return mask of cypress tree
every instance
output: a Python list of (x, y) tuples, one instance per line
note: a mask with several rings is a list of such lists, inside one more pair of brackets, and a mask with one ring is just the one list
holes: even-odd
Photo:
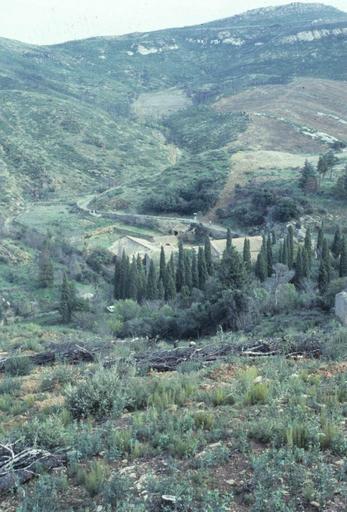
[(294, 264), (294, 231), (293, 226), (289, 226), (288, 231), (288, 265), (290, 269), (292, 269)]
[(342, 247), (342, 237), (340, 227), (338, 226), (335, 231), (334, 236), (333, 242), (331, 248), (331, 250), (333, 254), (336, 259), (340, 256)]
[(206, 282), (208, 275), (205, 256), (204, 249), (201, 247), (199, 247), (198, 254), (198, 268), (199, 284), (199, 288), (203, 290), (205, 287)]
[(346, 277), (347, 275), (347, 241), (345, 237), (343, 237), (342, 240), (341, 245), (341, 249), (339, 265), (339, 276), (342, 277)]
[(198, 265), (196, 252), (193, 248), (192, 255), (192, 284), (193, 288), (199, 288), (199, 278)]
[(321, 225), (318, 232), (317, 241), (317, 246), (316, 246), (318, 254), (321, 254), (322, 248), (323, 247), (324, 233), (323, 224), (321, 224)]
[(250, 240), (247, 238), (245, 238), (243, 248), (243, 261), (246, 269), (249, 273), (251, 270), (251, 257), (250, 244)]
[(205, 239), (204, 247), (205, 255), (207, 270), (208, 273), (211, 277), (213, 274), (213, 264), (212, 257), (211, 244), (209, 236), (206, 236)]
[(220, 279), (224, 286), (228, 288), (232, 288), (241, 289), (244, 285), (246, 280), (246, 276), (245, 267), (243, 262), (239, 254), (234, 246), (232, 244), (230, 251), (226, 251), (223, 255), (220, 267)]
[(184, 253), (183, 242), (179, 241), (178, 262), (177, 266), (176, 279), (176, 288), (179, 293), (185, 284), (185, 274), (184, 257)]
[(63, 324), (67, 324), (71, 322), (72, 316), (73, 311), (76, 305), (76, 296), (75, 289), (72, 283), (69, 282), (65, 273), (64, 273), (62, 285), (61, 289), (60, 306), (59, 308)]
[(329, 274), (325, 265), (323, 259), (322, 259), (320, 264), (318, 278), (318, 287), (321, 294), (325, 293), (327, 289), (329, 282)]
[(174, 300), (176, 297), (176, 288), (175, 275), (173, 261), (171, 259), (167, 266), (167, 273), (166, 271), (167, 279), (165, 285), (165, 300), (167, 301)]
[(130, 266), (129, 257), (125, 254), (127, 253), (123, 252), (120, 264), (119, 287), (119, 298), (121, 299), (125, 299), (129, 297), (129, 278)]
[(258, 255), (257, 258), (255, 268), (255, 274), (258, 279), (262, 282), (264, 282), (268, 275), (267, 261), (266, 260), (265, 254), (263, 250), (261, 250)]
[(157, 276), (157, 274), (155, 266), (153, 261), (151, 258), (147, 279), (147, 283), (146, 296), (148, 300), (154, 300), (158, 298)]
[(327, 241), (328, 240), (324, 238), (323, 242), (322, 253), (322, 260), (324, 265), (326, 269), (328, 274), (329, 280), (330, 282), (331, 268), (331, 259), (329, 246)]
[(185, 251), (184, 254), (184, 277), (185, 285), (190, 291), (192, 288), (192, 269), (191, 252), (189, 251)]
[(286, 237), (283, 243), (283, 258), (282, 263), (288, 266), (288, 238)]
[(164, 284), (162, 279), (159, 279), (158, 288), (158, 299), (163, 300), (165, 299), (165, 289)]
[(166, 259), (165, 252), (163, 246), (161, 246), (160, 256), (159, 275), (159, 280), (162, 280), (163, 283), (165, 283), (166, 277)]
[(231, 231), (228, 227), (227, 233), (226, 246), (225, 251), (227, 254), (231, 254), (232, 246), (232, 240)]
[(272, 245), (276, 245), (277, 240), (276, 239), (276, 234), (274, 230), (273, 229), (271, 233)]
[(138, 254), (136, 261), (137, 271), (137, 298), (138, 302), (142, 302), (145, 298), (146, 294), (146, 277), (144, 263), (142, 260), (141, 256)]
[(46, 242), (40, 255), (39, 260), (39, 286), (43, 288), (49, 288), (53, 286), (54, 280), (54, 271), (52, 259), (51, 257), (48, 243)]
[(309, 268), (310, 271), (311, 269), (313, 253), (312, 248), (312, 243), (311, 232), (309, 228), (307, 228), (305, 235), (304, 247), (306, 252), (307, 260)]
[(302, 250), (302, 255), (303, 273), (303, 277), (308, 278), (310, 277), (311, 271), (311, 267), (309, 255), (305, 246), (304, 246)]
[(136, 256), (133, 256), (131, 265), (130, 266), (129, 276), (128, 293), (128, 298), (130, 298), (136, 301), (138, 300), (138, 278), (137, 263), (135, 257)]
[(304, 277), (304, 268), (303, 261), (302, 248), (299, 246), (296, 257), (295, 264), (295, 269), (294, 282), (298, 285), (301, 283)]
[(304, 190), (305, 193), (310, 192), (316, 192), (318, 189), (318, 184), (317, 175), (316, 171), (312, 165), (306, 159), (303, 169), (302, 169), (299, 183), (300, 187)]
[(117, 300), (121, 299), (121, 287), (120, 283), (121, 279), (121, 260), (116, 255), (115, 260), (114, 275), (114, 279), (113, 284), (114, 292), (113, 294), (115, 299)]
[(283, 252), (283, 244), (281, 241), (278, 251), (278, 262), (282, 264), (283, 264), (284, 257)]
[(273, 259), (272, 246), (272, 242), (269, 234), (266, 244), (266, 250), (267, 264), (267, 268), (268, 276), (271, 277), (273, 273)]

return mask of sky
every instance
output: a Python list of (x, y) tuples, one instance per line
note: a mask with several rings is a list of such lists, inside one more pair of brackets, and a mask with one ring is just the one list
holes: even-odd
[[(204, 22), (231, 16), (253, 8), (290, 3), (291, 0), (0, 0), (1, 15), (0, 20), (0, 37), (4, 37), (34, 44), (52, 44), (69, 40), (106, 35), (118, 35), (139, 31), (143, 32), (158, 29), (198, 24)], [(326, 3), (347, 11), (347, 0), (322, 0)], [(305, 4), (315, 0), (300, 0)]]

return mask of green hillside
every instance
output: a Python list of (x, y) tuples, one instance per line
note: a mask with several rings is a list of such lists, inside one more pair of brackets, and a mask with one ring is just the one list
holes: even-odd
[[(252, 11), (240, 16), (199, 26), (118, 37), (98, 38), (61, 44), (49, 47), (41, 47), (0, 39), (0, 94), (1, 100), (0, 127), (2, 180), (7, 184), (1, 190), (2, 211), (7, 208), (9, 196), (23, 201), (78, 195), (121, 185), (125, 208), (137, 197), (143, 187), (137, 189), (139, 177), (145, 178), (147, 190), (151, 183), (151, 178), (176, 162), (182, 155), (224, 148), (245, 129), (247, 120), (237, 113), (231, 118), (217, 116), (212, 109), (215, 100), (256, 85), (284, 84), (298, 76), (343, 80), (347, 78), (347, 62), (344, 48), (347, 26), (347, 15), (335, 9), (318, 4), (292, 5), (284, 7)], [(162, 104), (167, 96), (170, 107), (155, 116), (155, 99), (149, 95), (158, 93)], [(146, 115), (138, 117), (134, 104), (148, 94)], [(295, 42), (290, 39), (302, 33), (314, 33)], [(186, 108), (191, 103), (190, 111), (175, 113), (175, 109)], [(173, 91), (178, 91), (182, 98), (177, 100)]]

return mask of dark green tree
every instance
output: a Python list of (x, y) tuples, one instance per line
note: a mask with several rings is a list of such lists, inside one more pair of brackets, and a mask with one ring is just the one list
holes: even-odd
[(163, 246), (161, 246), (160, 256), (159, 273), (159, 280), (162, 280), (163, 283), (165, 283), (166, 277), (166, 259), (165, 252)]
[(199, 288), (203, 290), (205, 287), (206, 282), (208, 277), (207, 267), (206, 262), (204, 249), (201, 247), (199, 247), (198, 254), (198, 268), (199, 284)]
[(144, 263), (140, 255), (138, 254), (136, 261), (137, 271), (137, 299), (140, 304), (145, 298), (146, 296), (146, 286), (147, 284), (146, 279), (146, 275)]
[(228, 254), (230, 254), (232, 249), (232, 240), (231, 231), (228, 227), (227, 233), (226, 244), (225, 252)]
[(157, 283), (158, 283), (156, 270), (155, 265), (152, 259), (151, 258), (150, 262), (147, 280), (146, 298), (149, 300), (156, 300), (158, 297), (158, 290)]
[(342, 277), (346, 277), (347, 275), (347, 241), (345, 237), (342, 238), (340, 257), (339, 266), (339, 276)]
[(221, 283), (227, 288), (236, 289), (242, 289), (246, 281), (246, 272), (244, 264), (242, 259), (235, 247), (232, 244), (230, 249), (225, 251), (222, 257), (219, 270), (219, 275)]
[(248, 271), (246, 272), (250, 272), (252, 267), (251, 260), (250, 240), (247, 238), (245, 238), (243, 248), (243, 260), (245, 268)]
[(264, 282), (268, 275), (267, 261), (265, 251), (262, 249), (259, 253), (257, 257), (255, 268), (255, 274), (258, 279), (262, 282)]
[(300, 285), (301, 284), (304, 277), (304, 266), (302, 249), (299, 245), (297, 252), (295, 263), (295, 270), (294, 281), (296, 285)]
[(61, 315), (62, 323), (67, 324), (71, 322), (73, 312), (75, 309), (77, 304), (75, 288), (73, 284), (68, 279), (64, 272), (63, 280), (61, 288), (61, 293), (59, 309)]
[(165, 298), (165, 287), (162, 279), (159, 279), (158, 286), (158, 299), (160, 300), (164, 300)]
[(288, 265), (290, 269), (292, 269), (294, 265), (294, 230), (293, 226), (290, 225), (288, 229), (287, 245), (288, 251)]
[(130, 266), (129, 276), (128, 291), (128, 298), (132, 299), (136, 301), (138, 300), (138, 276), (137, 263), (135, 257), (134, 255)]
[(167, 264), (167, 269), (166, 273), (167, 277), (165, 285), (165, 300), (168, 301), (174, 300), (176, 297), (176, 286), (175, 273), (174, 269), (173, 260), (169, 260), (171, 261)]
[(340, 256), (342, 247), (342, 236), (341, 231), (339, 225), (335, 230), (333, 242), (331, 248), (332, 254), (333, 254), (335, 258), (338, 258)]
[(318, 278), (318, 287), (321, 294), (325, 293), (328, 287), (330, 281), (329, 276), (329, 274), (323, 260), (321, 260), (319, 269)]
[(208, 234), (205, 238), (204, 248), (205, 254), (206, 264), (208, 273), (211, 277), (213, 275), (213, 271), (214, 269), (212, 255), (211, 242), (209, 237)]
[(323, 222), (320, 227), (319, 227), (317, 239), (317, 244), (316, 246), (318, 254), (321, 255), (323, 245), (324, 235), (324, 231)]
[(324, 179), (329, 169), (327, 161), (325, 157), (321, 155), (318, 160), (317, 167), (317, 171), (320, 178), (320, 180)]
[(45, 242), (43, 248), (39, 257), (39, 286), (43, 288), (51, 288), (54, 283), (54, 271), (53, 264), (50, 252), (50, 248), (48, 242)]
[(325, 237), (323, 241), (322, 254), (322, 258), (323, 264), (324, 264), (328, 274), (329, 279), (330, 281), (332, 267), (331, 260), (330, 251), (327, 239)]
[(309, 270), (311, 269), (312, 261), (313, 257), (312, 240), (310, 228), (307, 228), (305, 235), (304, 248), (305, 248), (306, 254), (308, 260)]
[(270, 235), (269, 235), (266, 242), (266, 248), (267, 266), (268, 276), (271, 277), (273, 273), (273, 258), (272, 245), (272, 241)]
[(301, 171), (301, 174), (299, 184), (302, 189), (305, 193), (313, 193), (317, 192), (318, 188), (318, 183), (317, 174), (313, 166), (306, 159), (304, 166)]
[(184, 277), (185, 287), (186, 285), (189, 290), (191, 290), (193, 286), (192, 281), (192, 260), (191, 251), (185, 251), (184, 254)]
[(184, 250), (183, 243), (180, 239), (179, 243), (178, 258), (178, 259), (176, 275), (176, 286), (177, 292), (180, 292), (182, 288), (185, 284), (185, 275), (184, 254)]
[(193, 288), (199, 288), (199, 279), (198, 264), (196, 252), (193, 248), (192, 255), (192, 284)]

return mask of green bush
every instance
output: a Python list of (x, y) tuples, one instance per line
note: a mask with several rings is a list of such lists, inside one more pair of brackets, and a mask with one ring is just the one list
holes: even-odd
[(100, 420), (111, 414), (120, 414), (124, 408), (125, 402), (123, 393), (121, 389), (120, 380), (118, 374), (115, 370), (106, 370), (100, 369), (94, 375), (76, 386), (69, 386), (65, 392), (65, 397), (66, 405), (73, 417), (79, 419), (86, 418), (90, 416), (94, 417)]
[(5, 362), (4, 366), (5, 374), (13, 376), (24, 376), (30, 374), (32, 370), (32, 364), (28, 357), (22, 356), (17, 356), (9, 359)]

